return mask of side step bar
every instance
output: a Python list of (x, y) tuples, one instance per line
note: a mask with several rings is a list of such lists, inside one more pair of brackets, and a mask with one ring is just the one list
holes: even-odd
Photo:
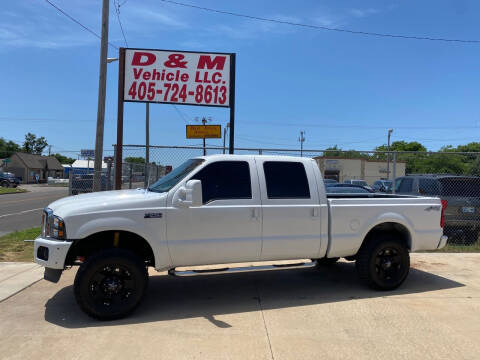
[(306, 262), (287, 264), (261, 265), (257, 266), (241, 267), (227, 268), (207, 269), (191, 270), (177, 271), (175, 268), (168, 271), (168, 274), (174, 276), (181, 276), (186, 277), (191, 276), (208, 275), (249, 272), (260, 271), (283, 270), (288, 269), (311, 268), (316, 266), (316, 261)]

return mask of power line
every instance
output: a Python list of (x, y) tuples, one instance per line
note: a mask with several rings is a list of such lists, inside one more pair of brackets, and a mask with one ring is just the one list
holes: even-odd
[[(101, 36), (96, 33), (92, 30), (70, 15), (53, 3), (49, 0), (45, 0), (45, 2), (52, 6), (54, 8), (69, 19), (77, 24), (90, 33), (95, 36), (99, 39), (101, 39)], [(108, 43), (109, 45), (114, 48), (118, 50), (118, 47), (109, 42)]]
[(322, 30), (340, 32), (360, 35), (380, 37), (419, 40), (465, 43), (480, 43), (480, 40), (456, 39), (440, 38), (436, 38), (425, 36), (413, 36), (383, 33), (361, 31), (357, 31), (345, 29), (334, 28), (323, 26), (299, 23), (295, 22), (262, 17), (238, 13), (210, 8), (169, 0), (160, 0), (164, 2), (185, 7), (211, 12), (254, 20), (281, 24), (306, 28), (317, 30)]
[(174, 109), (175, 109), (179, 116), (183, 119), (186, 124), (188, 124), (188, 121), (185, 116), (178, 108), (175, 104), (172, 104)]
[[(115, 11), (116, 15), (121, 31), (126, 47), (128, 48), (128, 42), (127, 42), (125, 34), (120, 17), (120, 7), (121, 5), (118, 0), (114, 0)], [(125, 4), (126, 0), (125, 2), (122, 4)]]

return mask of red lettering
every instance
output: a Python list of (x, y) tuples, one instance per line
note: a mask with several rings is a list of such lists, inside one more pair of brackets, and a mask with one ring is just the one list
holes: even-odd
[(183, 73), (181, 76), (181, 78), (180, 78), (182, 82), (187, 82), (189, 78), (189, 75), (187, 73)]
[(167, 73), (166, 78), (167, 81), (172, 81), (174, 78), (174, 73)]
[(145, 52), (135, 52), (133, 56), (131, 65), (134, 66), (146, 66), (151, 65), (156, 61), (156, 57), (154, 54)]
[(143, 69), (138, 69), (134, 68), (133, 70), (134, 74), (134, 78), (136, 79), (139, 79), (143, 71)]
[(203, 81), (199, 79), (199, 76), (200, 72), (198, 71), (197, 70), (195, 78), (195, 82), (201, 82)]
[(185, 56), (181, 54), (172, 54), (168, 56), (168, 58), (169, 60), (164, 62), (164, 66), (170, 68), (176, 68), (174, 67), (182, 68), (186, 68), (187, 61), (180, 61), (183, 60)]
[(197, 69), (204, 69), (206, 65), (207, 69), (213, 69), (215, 66), (216, 70), (223, 70), (225, 64), (226, 58), (226, 56), (215, 56), (215, 57), (212, 62), (211, 56), (205, 55), (201, 55), (198, 62)]
[(160, 80), (160, 72), (159, 72), (155, 69), (154, 68), (152, 76), (152, 80), (158, 80), (156, 81)]
[(215, 72), (212, 76), (212, 82), (216, 84), (221, 82), (221, 78), (222, 74), (218, 72)]
[(151, 72), (145, 72), (143, 75), (143, 79), (146, 80), (150, 80), (151, 74)]

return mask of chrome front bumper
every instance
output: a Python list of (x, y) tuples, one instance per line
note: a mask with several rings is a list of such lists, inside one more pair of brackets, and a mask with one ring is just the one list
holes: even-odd
[(445, 247), (448, 239), (448, 236), (444, 235), (443, 234), (440, 238), (440, 240), (438, 244), (437, 249), (441, 249), (441, 248)]
[(71, 241), (55, 240), (46, 239), (41, 237), (37, 237), (34, 242), (34, 261), (38, 264), (43, 266), (47, 268), (55, 269), (59, 269), (63, 270), (68, 251), (72, 243)]

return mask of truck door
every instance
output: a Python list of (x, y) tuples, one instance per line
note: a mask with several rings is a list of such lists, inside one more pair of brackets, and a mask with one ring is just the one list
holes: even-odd
[(174, 265), (201, 265), (245, 261), (259, 261), (261, 249), (261, 216), (260, 195), (257, 172), (254, 158), (238, 161), (219, 161), (208, 164), (187, 180), (200, 179), (202, 184), (203, 205), (199, 207), (169, 207), (170, 211), (167, 215), (167, 237), (171, 256)]
[(256, 157), (258, 167), (261, 190), (262, 210), (263, 216), (262, 249), (261, 260), (268, 260), (303, 258), (311, 258), (318, 254), (321, 242), (320, 229), (320, 208), (317, 184), (313, 171), (311, 163), (305, 163), (292, 160), (269, 160)]

